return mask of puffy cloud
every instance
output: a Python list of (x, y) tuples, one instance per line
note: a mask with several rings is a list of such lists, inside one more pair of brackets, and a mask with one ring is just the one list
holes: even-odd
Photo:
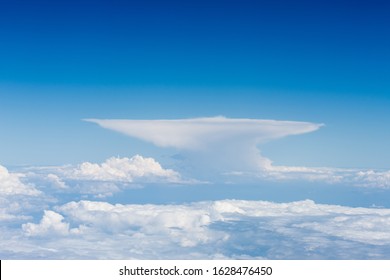
[(23, 230), (27, 236), (40, 236), (51, 237), (59, 235), (63, 236), (67, 235), (71, 233), (79, 233), (80, 229), (70, 229), (69, 223), (63, 222), (64, 217), (56, 212), (49, 210), (45, 210), (44, 215), (41, 220), (39, 224), (29, 223), (23, 224), (22, 227)]
[(45, 210), (44, 215), (42, 219), (39, 224), (28, 223), (23, 225), (22, 227), (26, 234), (30, 236), (35, 236), (51, 234), (52, 235), (67, 235), (69, 232), (69, 224), (62, 222), (64, 217), (57, 213), (49, 210)]
[(86, 180), (101, 181), (132, 182), (141, 179), (146, 182), (153, 181), (180, 182), (180, 174), (170, 169), (163, 169), (159, 163), (152, 158), (145, 158), (139, 155), (136, 155), (131, 158), (118, 158), (114, 157), (107, 159), (104, 163), (100, 164), (85, 162), (79, 165), (79, 167), (75, 170), (71, 176), (75, 179)]
[(27, 185), (21, 182), (20, 177), (22, 176), (21, 174), (17, 174), (9, 173), (9, 171), (4, 167), (0, 165), (0, 195), (19, 195), (36, 196), (40, 194), (40, 192), (31, 185)]
[(57, 188), (62, 189), (67, 189), (68, 187), (59, 176), (55, 174), (49, 173), (46, 178), (49, 182)]
[(73, 191), (77, 190), (80, 194), (90, 194), (98, 198), (102, 198), (110, 196), (122, 190), (129, 188), (140, 188), (138, 184), (153, 183), (186, 183), (191, 182), (183, 180), (178, 172), (170, 169), (164, 169), (157, 161), (152, 158), (146, 158), (139, 155), (136, 155), (130, 158), (125, 157), (121, 158), (113, 157), (100, 164), (87, 162), (81, 164), (75, 168), (73, 167), (63, 170), (61, 175), (68, 184), (74, 184)]
[[(209, 233), (207, 226), (212, 220), (212, 216), (207, 210), (207, 205), (202, 204), (196, 205), (122, 205), (118, 204), (114, 205), (103, 202), (82, 201), (80, 202), (72, 202), (58, 208), (59, 211), (66, 214), (71, 220), (79, 224), (86, 225), (98, 230), (115, 234), (124, 233), (139, 236), (152, 237), (158, 235), (161, 240), (165, 239), (171, 242), (177, 243), (181, 246), (186, 247), (192, 247), (204, 243), (210, 242), (215, 236)], [(202, 208), (206, 205), (206, 209)]]
[(81, 194), (85, 198), (91, 195), (95, 198), (102, 198), (111, 196), (116, 193), (128, 189), (135, 189), (142, 188), (144, 184), (152, 183), (169, 184), (190, 184), (199, 183), (199, 181), (184, 178), (176, 171), (164, 168), (154, 158), (143, 157), (138, 154), (130, 158), (111, 157), (102, 163), (96, 163), (86, 162), (76, 165), (53, 166), (41, 167), (24, 167), (19, 170), (19, 176), (23, 176), (25, 181), (35, 185), (51, 195), (66, 194)]
[(80, 259), (80, 258), (121, 259), (135, 258), (140, 259), (211, 259), (215, 258), (252, 259), (264, 258), (279, 259), (390, 259), (390, 236), (386, 233), (390, 232), (390, 209), (356, 208), (333, 205), (317, 204), (310, 200), (282, 203), (262, 201), (228, 200), (211, 202), (198, 202), (189, 204), (161, 205), (110, 204), (105, 202), (87, 201), (71, 202), (55, 208), (56, 212), (46, 210), (40, 224), (28, 223), (22, 226), (23, 232), (29, 239), (20, 239), (22, 244), (15, 244), (15, 252), (5, 252), (0, 250), (0, 256), (7, 256)]

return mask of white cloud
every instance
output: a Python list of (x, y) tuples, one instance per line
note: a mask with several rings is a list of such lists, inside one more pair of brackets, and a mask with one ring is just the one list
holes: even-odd
[(36, 189), (35, 188), (35, 187), (31, 185), (27, 185), (21, 182), (20, 177), (22, 177), (22, 175), (21, 174), (17, 174), (11, 173), (4, 167), (0, 165), (0, 195), (19, 195), (36, 196), (40, 194), (41, 192)]
[(275, 180), (298, 180), (319, 181), (331, 183), (348, 183), (353, 185), (386, 188), (390, 188), (390, 171), (382, 172), (320, 167), (280, 166), (273, 164), (272, 160), (262, 156), (256, 145), (287, 136), (311, 132), (319, 129), (323, 125), (307, 122), (280, 121), (272, 120), (246, 119), (231, 119), (222, 117), (171, 120), (115, 120), (89, 119), (85, 120), (97, 124), (104, 128), (113, 130), (154, 144), (161, 147), (174, 147), (180, 149), (182, 156), (195, 174), (201, 176), (205, 174), (207, 178), (221, 174), (234, 175), (241, 177), (247, 176)]
[(216, 237), (210, 234), (207, 227), (213, 219), (207, 209), (203, 209), (203, 204), (191, 206), (185, 205), (122, 205), (118, 204), (114, 205), (103, 202), (82, 201), (80, 202), (72, 202), (58, 208), (59, 211), (66, 214), (71, 220), (83, 225), (88, 225), (100, 231), (108, 232), (116, 234), (123, 232), (132, 235), (149, 237), (153, 238), (156, 234), (163, 240), (176, 243), (184, 247), (190, 247), (209, 242)]
[(42, 219), (39, 224), (28, 223), (23, 225), (22, 227), (24, 231), (28, 236), (53, 235), (67, 235), (69, 232), (69, 224), (62, 222), (64, 217), (57, 213), (49, 210), (45, 210), (44, 215)]
[(325, 182), (331, 184), (345, 184), (349, 186), (383, 189), (390, 189), (390, 171), (359, 170), (359, 169), (334, 168), (320, 167), (305, 167), (283, 166), (275, 166), (271, 164), (271, 165), (258, 172), (228, 172), (224, 174), (233, 177), (262, 178), (260, 179), (283, 181), (299, 180), (315, 182)]
[(152, 158), (136, 155), (130, 158), (111, 157), (102, 163), (98, 163), (84, 162), (76, 166), (74, 165), (22, 168), (18, 176), (23, 176), (25, 182), (30, 182), (38, 186), (47, 193), (54, 195), (58, 195), (58, 193), (68, 194), (83, 194), (85, 198), (91, 195), (95, 198), (102, 198), (111, 196), (116, 193), (128, 189), (135, 189), (142, 188), (144, 184), (150, 183), (171, 184), (189, 184), (200, 183), (199, 181), (183, 178), (178, 172), (171, 169), (163, 168), (159, 162)]
[(256, 173), (257, 174), (252, 173), (251, 176), (255, 176), (275, 180), (302, 180), (316, 182), (339, 183), (343, 182), (346, 183), (352, 183), (352, 178), (357, 176), (356, 175), (357, 170), (349, 169), (334, 168), (322, 167), (311, 167), (289, 166), (276, 166), (271, 164), (266, 168), (260, 172)]
[(23, 220), (28, 220), (29, 218), (28, 216), (22, 215), (20, 213), (20, 206), (18, 202), (10, 202), (9, 199), (8, 199), (4, 197), (0, 197), (0, 206), (1, 204), (0, 211), (0, 220), (3, 224), (3, 226), (5, 222), (11, 222)]
[(56, 212), (49, 210), (45, 210), (44, 215), (41, 220), (39, 224), (30, 223), (22, 224), (22, 228), (24, 232), (27, 236), (37, 236), (54, 237), (59, 235), (64, 236), (74, 233), (80, 233), (80, 229), (76, 228), (70, 229), (69, 223), (63, 222), (64, 217)]
[(161, 147), (173, 147), (179, 149), (184, 158), (190, 160), (185, 164), (189, 164), (196, 174), (207, 174), (214, 176), (225, 172), (240, 171), (260, 171), (272, 167), (272, 161), (260, 155), (257, 145), (263, 143), (291, 135), (296, 135), (311, 132), (318, 129), (323, 125), (307, 122), (282, 121), (253, 119), (231, 119), (223, 117), (215, 117), (213, 118), (183, 119), (175, 120), (109, 120), (89, 119), (85, 121), (96, 123), (102, 127), (123, 133), (132, 137), (138, 138)]
[(102, 127), (123, 133), (132, 137), (138, 138), (162, 147), (174, 147), (179, 149), (182, 157), (185, 161), (186, 169), (190, 168), (195, 175), (210, 180), (220, 180), (220, 174), (231, 175), (237, 179), (241, 177), (258, 178), (273, 180), (296, 180), (315, 181), (331, 183), (346, 183), (350, 185), (380, 188), (390, 188), (390, 171), (381, 172), (369, 170), (346, 169), (321, 167), (285, 166), (274, 165), (272, 160), (262, 156), (257, 146), (259, 144), (287, 136), (308, 133), (318, 129), (323, 125), (307, 122), (280, 121), (270, 120), (246, 119), (230, 119), (221, 117), (213, 118), (186, 119), (176, 120), (109, 120), (89, 119), (85, 121), (96, 123)]
[(102, 127), (123, 133), (127, 135), (147, 141), (162, 147), (173, 147), (183, 149), (195, 150), (203, 148), (212, 143), (220, 143), (231, 139), (235, 141), (244, 138), (257, 143), (261, 143), (282, 137), (310, 132), (317, 130), (322, 125), (306, 122), (282, 121), (270, 120), (248, 119), (231, 119), (223, 117), (214, 117), (212, 118), (180, 119), (178, 120), (112, 120), (86, 119), (86, 121), (96, 123)]
[[(222, 200), (211, 202), (198, 202), (189, 204), (167, 205), (158, 205), (112, 204), (104, 202), (87, 201), (71, 202), (55, 208), (56, 212), (47, 210), (39, 224), (26, 223), (22, 226), (23, 234), (29, 239), (21, 238), (20, 244), (15, 244), (14, 253), (8, 252), (8, 256), (14, 255), (31, 258), (37, 257), (78, 259), (82, 258), (121, 259), (210, 259), (214, 258), (253, 259), (261, 258), (282, 259), (390, 259), (390, 209), (357, 208), (319, 204), (309, 200), (286, 203), (277, 203), (264, 201)], [(5, 252), (0, 250), (0, 256), (4, 256)]]
[(87, 181), (85, 182), (81, 181), (73, 187), (73, 191), (82, 194), (84, 198), (86, 194), (87, 195), (91, 195), (95, 198), (100, 198), (100, 199), (113, 196), (114, 194), (124, 190), (124, 189), (129, 188), (135, 189), (140, 187), (137, 185), (129, 185), (118, 182), (113, 182)]
[(389, 233), (390, 225), (390, 219), (389, 215), (382, 216), (384, 215), (369, 213), (371, 214), (364, 214), (360, 216), (352, 215), (354, 216), (342, 214), (335, 217), (334, 218), (319, 222), (319, 221), (297, 224), (295, 226), (323, 233), (327, 235), (374, 245), (390, 245), (390, 239)]
[(364, 171), (361, 171), (357, 172), (356, 181), (359, 183), (364, 186), (371, 187), (390, 188), (390, 171), (381, 171), (368, 170)]
[(68, 187), (59, 176), (55, 174), (49, 173), (46, 178), (47, 178), (48, 181), (57, 188), (62, 189), (67, 189)]
[(159, 163), (152, 158), (145, 158), (139, 155), (136, 155), (131, 158), (118, 158), (114, 157), (107, 159), (104, 163), (100, 164), (85, 162), (79, 165), (79, 167), (73, 171), (72, 178), (80, 180), (106, 181), (125, 182), (133, 182), (140, 179), (146, 182), (153, 181), (180, 182), (180, 174), (170, 169), (163, 169)]

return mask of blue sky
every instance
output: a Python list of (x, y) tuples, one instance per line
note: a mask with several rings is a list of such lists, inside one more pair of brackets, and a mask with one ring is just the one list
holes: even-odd
[[(100, 132), (78, 121), (83, 118), (171, 119), (220, 115), (235, 117), (312, 121), (326, 124), (325, 128), (315, 134), (276, 143), (266, 148), (282, 162), (290, 163), (289, 157), (309, 165), (329, 165), (343, 167), (364, 167), (389, 168), (387, 144), (389, 140), (388, 120), (390, 60), (387, 9), (389, 5), (381, 1), (366, 3), (343, 1), (332, 2), (248, 1), (169, 1), (162, 3), (150, 1), (78, 1), (73, 3), (66, 1), (1, 1), (0, 60), (1, 126), (5, 136), (5, 145), (1, 145), (2, 162), (8, 164), (47, 164), (74, 163), (94, 155), (96, 159), (103, 159), (108, 153), (127, 155), (126, 140)], [(116, 149), (107, 145), (84, 145), (95, 138), (117, 140)], [(288, 156), (280, 155), (279, 148)], [(294, 151), (299, 151), (299, 157), (294, 156)]]
[[(373, 232), (364, 232), (364, 240), (360, 239), (358, 222), (367, 223), (379, 215), (389, 219), (389, 209), (390, 169), (390, 34), (389, 3), (385, 1), (46, 1), (0, 0), (0, 202), (0, 220), (5, 223), (2, 242), (9, 242), (7, 236), (28, 240), (13, 251), (0, 251), (0, 257), (11, 258), (55, 258), (59, 255), (40, 250), (41, 246), (61, 251), (61, 246), (50, 244), (50, 236), (64, 238), (64, 244), (73, 243), (64, 258), (94, 257), (95, 253), (87, 241), (129, 232), (138, 227), (147, 237), (146, 249), (155, 247), (154, 239), (161, 235), (167, 243), (149, 255), (128, 255), (114, 244), (113, 254), (105, 258), (160, 258), (163, 251), (174, 253), (177, 245), (167, 230), (172, 222), (168, 213), (182, 210), (189, 215), (183, 217), (181, 251), (182, 258), (249, 257), (283, 258), (278, 241), (290, 240), (295, 250), (284, 258), (389, 258), (389, 239), (375, 239), (375, 235), (387, 230), (372, 222)], [(125, 220), (123, 228), (110, 220), (111, 211), (138, 211), (136, 207), (162, 214), (162, 223), (152, 220), (147, 225)], [(271, 229), (270, 234), (259, 239), (259, 247), (244, 251), (238, 233), (241, 222), (248, 225), (247, 236), (258, 235), (261, 229)], [(313, 253), (299, 242), (311, 229), (328, 242)], [(115, 230), (108, 234), (98, 221), (85, 220), (84, 212), (92, 211), (88, 205), (93, 205)], [(283, 207), (289, 208), (285, 215), (297, 215), (297, 224), (283, 224), (279, 229), (271, 218)], [(269, 201), (271, 210), (257, 213), (251, 200)], [(337, 245), (347, 248), (361, 246), (359, 253), (347, 255), (333, 249)], [(214, 249), (222, 254), (214, 256), (201, 247), (216, 241), (222, 242)], [(357, 235), (338, 235), (338, 225), (332, 218)], [(219, 218), (233, 212), (231, 226)], [(278, 236), (285, 228), (293, 229), (294, 236)], [(308, 216), (299, 216), (301, 207), (310, 209)], [(119, 129), (116, 119), (130, 121)], [(84, 254), (76, 249), (79, 245), (90, 249)], [(281, 121), (293, 121), (302, 131)], [(165, 131), (161, 130), (160, 120), (175, 120), (164, 123)], [(284, 128), (282, 137), (275, 132), (279, 126)], [(137, 243), (138, 237), (133, 236), (125, 242)], [(261, 243), (274, 243), (268, 251)], [(139, 129), (138, 120), (149, 120)], [(326, 230), (316, 225), (320, 221), (327, 225)], [(194, 150), (190, 144), (200, 145), (202, 149)], [(202, 212), (203, 202), (209, 210)], [(273, 124), (261, 120), (277, 120)], [(42, 245), (42, 236), (49, 240)], [(308, 248), (317, 248), (308, 241)], [(125, 204), (118, 210), (116, 203)], [(351, 208), (339, 210), (339, 205)], [(351, 207), (366, 207), (364, 211)], [(190, 239), (199, 240), (195, 246)]]
[(97, 85), (133, 85), (148, 86), (152, 85), (183, 86), (252, 86), (264, 88), (334, 91), (350, 93), (385, 93), (386, 78), (389, 56), (387, 51), (389, 47), (387, 9), (386, 1), (375, 1), (371, 3), (342, 1), (300, 1), (296, 2), (286, 1), (227, 1), (166, 1), (162, 4), (157, 1), (55, 1), (2, 1), (1, 23), (2, 27), (2, 81), (11, 83)]

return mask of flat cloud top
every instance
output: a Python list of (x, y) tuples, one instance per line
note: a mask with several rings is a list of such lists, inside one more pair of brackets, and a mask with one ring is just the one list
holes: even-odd
[(322, 124), (306, 122), (285, 121), (254, 119), (233, 119), (222, 117), (213, 117), (209, 118), (178, 119), (174, 120), (135, 120), (113, 119), (85, 119), (85, 121), (95, 123), (104, 128), (113, 130), (154, 144), (161, 147), (172, 147), (191, 150), (203, 148), (211, 144), (231, 139), (244, 141), (251, 143), (261, 143), (291, 135), (301, 134), (311, 132), (320, 128)]

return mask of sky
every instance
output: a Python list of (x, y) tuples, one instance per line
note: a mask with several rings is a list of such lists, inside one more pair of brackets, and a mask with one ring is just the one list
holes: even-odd
[[(390, 258), (390, 244), (386, 235), (390, 209), (390, 78), (390, 20), (388, 16), (390, 4), (386, 1), (138, 1), (45, 1), (0, 0), (0, 201), (1, 243), (15, 242), (15, 249), (0, 250), (1, 258), (95, 258), (93, 242), (100, 240), (103, 250), (113, 249), (101, 258), (185, 258), (312, 258), (319, 259)], [(125, 251), (108, 239), (123, 236), (124, 240), (144, 244)], [(340, 248), (360, 248), (356, 253), (347, 254), (335, 249), (336, 244)], [(94, 219), (94, 214), (113, 226), (111, 231)], [(127, 220), (126, 213), (134, 213), (134, 220)], [(166, 241), (161, 247), (155, 245), (160, 238)], [(258, 237), (256, 245), (244, 243)], [(174, 215), (176, 211), (184, 211), (181, 218)], [(51, 238), (61, 238), (62, 242), (54, 243)], [(310, 209), (308, 213), (300, 212), (301, 207)], [(70, 249), (60, 254), (68, 244)], [(284, 219), (294, 217), (289, 223)]]
[[(108, 139), (114, 135), (106, 135), (79, 121), (85, 118), (169, 119), (214, 116), (322, 122), (327, 126), (318, 133), (268, 147), (281, 162), (290, 163), (289, 158), (311, 165), (388, 168), (389, 162), (384, 159), (390, 156), (385, 144), (389, 142), (388, 124), (389, 88), (389, 47), (387, 1), (367, 3), (343, 1), (292, 2), (288, 1), (188, 1), (164, 1), (78, 1), (73, 3), (66, 1), (1, 1), (0, 60), (1, 126), (5, 136), (5, 145), (1, 145), (2, 162), (6, 164), (49, 164), (74, 163), (87, 159), (94, 153), (96, 159), (104, 159), (99, 154), (119, 153), (123, 155), (131, 148), (128, 140), (117, 139), (117, 145), (89, 146), (85, 142), (97, 138)], [(74, 134), (85, 140), (72, 141)], [(288, 156), (280, 155), (279, 148)]]

